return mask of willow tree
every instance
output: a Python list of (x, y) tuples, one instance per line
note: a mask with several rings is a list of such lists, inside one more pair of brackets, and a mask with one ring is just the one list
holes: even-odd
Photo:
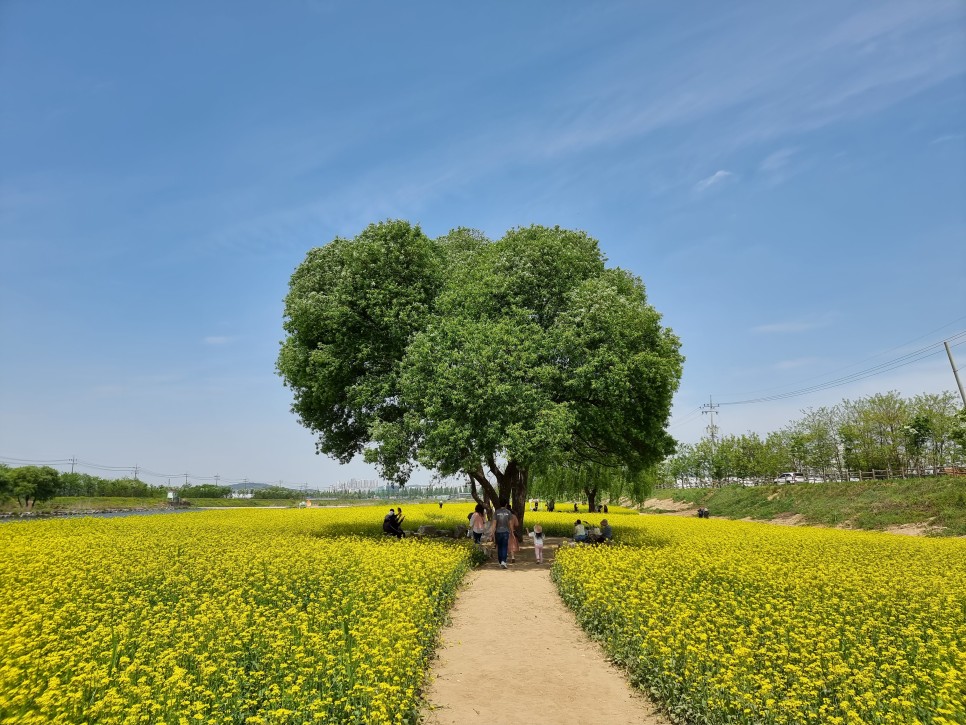
[(625, 466), (612, 466), (589, 462), (556, 465), (531, 471), (529, 496), (559, 501), (586, 499), (590, 512), (595, 512), (603, 501), (608, 500), (612, 503), (618, 503), (625, 498), (638, 503), (644, 501), (651, 493), (660, 474), (656, 464), (634, 472)]
[(404, 485), (416, 462), (443, 476), (464, 474), (493, 500), (507, 498), (521, 520), (525, 513), (530, 470), (584, 463), (640, 471), (673, 452), (674, 442), (665, 429), (682, 366), (678, 340), (647, 300), (642, 281), (624, 270), (607, 267), (597, 242), (583, 232), (537, 226), (514, 229), (495, 242), (464, 228), (432, 241), (408, 222), (393, 221), (370, 225), (354, 239), (338, 239), (310, 251), (293, 275), (285, 306), (284, 337), (277, 369), (294, 394), (293, 409), (301, 423), (317, 434), (317, 451), (347, 462), (360, 452), (388, 478)]

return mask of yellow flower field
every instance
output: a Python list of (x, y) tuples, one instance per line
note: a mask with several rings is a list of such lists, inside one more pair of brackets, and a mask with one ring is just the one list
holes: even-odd
[[(466, 542), (397, 541), (380, 536), (385, 506), (292, 510), (237, 510), (111, 519), (84, 519), (4, 524), (0, 534), (0, 723), (414, 723), (429, 650), (471, 557)], [(527, 512), (526, 526), (541, 523), (547, 533), (572, 534), (574, 520), (611, 520), (619, 546), (567, 548), (559, 552), (552, 574), (582, 623), (638, 681), (683, 721), (715, 723), (966, 723), (966, 542), (648, 515), (613, 508), (609, 514)], [(404, 505), (407, 531), (427, 523), (443, 530), (465, 524), (471, 503)]]
[(674, 517), (642, 516), (614, 521), (616, 538), (635, 542), (641, 546), (576, 547), (559, 551), (552, 573), (561, 592), (582, 623), (636, 679), (675, 714), (692, 723), (966, 723), (966, 541), (934, 539)]
[(334, 510), (239, 510), (139, 517), (19, 523), (0, 527), (0, 723), (408, 723), (416, 720), (418, 691), (436, 632), (470, 560), (466, 547), (410, 541), (318, 537), (341, 524), (382, 516), (373, 509)]

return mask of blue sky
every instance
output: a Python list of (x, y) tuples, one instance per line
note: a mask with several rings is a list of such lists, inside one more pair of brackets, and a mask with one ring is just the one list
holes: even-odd
[[(374, 474), (361, 461), (344, 467), (314, 455), (313, 440), (289, 411), (290, 395), (274, 372), (287, 280), (308, 249), (386, 218), (408, 218), (434, 237), (458, 225), (478, 228), (495, 238), (511, 227), (538, 223), (583, 229), (599, 240), (610, 261), (643, 277), (653, 303), (682, 339), (687, 360), (671, 431), (682, 440), (695, 440), (708, 420), (693, 411), (712, 395), (721, 402), (798, 389), (876, 365), (966, 330), (966, 10), (959, 0), (904, 2), (485, 3), (5, 2), (0, 11), (0, 456), (30, 460), (78, 459), (160, 472), (315, 485)], [(855, 383), (785, 400), (721, 407), (722, 432), (769, 431), (798, 416), (800, 409), (894, 388), (907, 395), (955, 388), (948, 360), (941, 354)], [(966, 345), (953, 349), (962, 366)]]

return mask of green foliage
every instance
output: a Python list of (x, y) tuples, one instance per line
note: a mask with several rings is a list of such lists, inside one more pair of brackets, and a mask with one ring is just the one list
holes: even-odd
[(12, 484), (12, 480), (10, 474), (12, 470), (8, 465), (0, 463), (0, 504), (13, 497)]
[(339, 239), (310, 252), (293, 276), (285, 310), (285, 338), (278, 360), (278, 371), (294, 394), (293, 412), (317, 437), (317, 450), (346, 462), (361, 451), (387, 477), (404, 484), (416, 462), (441, 474), (469, 473), (491, 496), (508, 495), (521, 516), (531, 468), (592, 464), (641, 472), (673, 452), (674, 442), (664, 429), (683, 364), (678, 340), (647, 301), (642, 281), (620, 269), (607, 269), (597, 242), (583, 232), (537, 226), (515, 229), (493, 243), (477, 232), (460, 228), (433, 242), (406, 222), (394, 221), (371, 225), (353, 240)]
[(766, 481), (785, 471), (803, 471), (823, 480), (848, 479), (848, 471), (924, 470), (959, 464), (966, 460), (966, 413), (958, 410), (954, 393), (926, 394), (904, 399), (894, 392), (852, 400), (844, 400), (835, 407), (804, 410), (801, 418), (762, 439), (757, 433), (719, 437), (715, 446), (707, 437), (694, 444), (681, 445), (669, 464), (670, 478), (677, 480), (719, 482), (733, 479)]
[(301, 498), (301, 492), (291, 489), (279, 486), (268, 486), (268, 487), (257, 489), (253, 491), (253, 499), (292, 500)]
[(35, 466), (26, 466), (8, 470), (5, 476), (9, 492), (24, 508), (31, 508), (34, 502), (49, 500), (57, 494), (59, 481), (59, 471), (48, 466), (39, 467)]
[(376, 424), (397, 422), (403, 413), (399, 400), (399, 367), (411, 337), (424, 326), (441, 283), (441, 255), (439, 249), (417, 228), (402, 220), (371, 225), (353, 240), (336, 238), (330, 244), (311, 250), (293, 275), (285, 304), (284, 339), (276, 367), (294, 396), (293, 410), (304, 425), (318, 434), (317, 451), (347, 463), (371, 441)]
[(966, 408), (962, 408), (957, 413), (954, 419), (950, 424), (948, 428), (948, 438), (966, 452)]
[(486, 551), (480, 546), (467, 542), (461, 542), (460, 545), (465, 548), (468, 549), (471, 563), (473, 567), (478, 567), (489, 563), (490, 559)]
[(204, 498), (219, 499), (226, 498), (231, 495), (232, 489), (228, 486), (222, 486), (211, 484), (202, 484), (198, 485), (187, 485), (180, 487), (179, 492), (180, 497), (185, 498)]
[(659, 475), (658, 467), (654, 466), (635, 472), (626, 467), (612, 467), (594, 463), (586, 463), (577, 465), (559, 465), (536, 471), (532, 474), (529, 495), (545, 499), (553, 499), (557, 501), (576, 500), (586, 500), (592, 510), (605, 500), (616, 503), (624, 497), (638, 503), (644, 501), (652, 491)]

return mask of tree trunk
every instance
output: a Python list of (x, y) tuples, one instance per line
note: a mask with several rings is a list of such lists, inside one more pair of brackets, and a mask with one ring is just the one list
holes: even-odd
[(587, 497), (588, 501), (588, 509), (589, 513), (596, 513), (597, 508), (596, 500), (598, 491), (596, 487), (592, 488), (585, 488), (584, 491)]
[(528, 480), (528, 471), (525, 469), (518, 469), (513, 488), (512, 497), (512, 509), (519, 521), (519, 528), (516, 533), (518, 540), (522, 541), (524, 533), (524, 519), (527, 506)]
[(470, 490), (471, 494), (476, 503), (485, 506), (484, 500), (480, 496), (477, 487), (476, 481), (471, 475), (469, 476)]
[(502, 471), (492, 457), (487, 460), (487, 467), (497, 481), (497, 488), (487, 479), (482, 467), (468, 473), (473, 484), (472, 489), (475, 497), (475, 484), (479, 484), (482, 491), (484, 503), (488, 510), (493, 505), (504, 499), (508, 502), (510, 509), (518, 518), (520, 527), (517, 536), (522, 538), (528, 491), (528, 470), (519, 466), (515, 461), (510, 460)]

